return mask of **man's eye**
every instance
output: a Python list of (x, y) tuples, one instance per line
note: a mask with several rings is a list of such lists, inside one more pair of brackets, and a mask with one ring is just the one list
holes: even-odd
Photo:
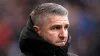
[(60, 27), (55, 26), (57, 27), (53, 27), (50, 29), (55, 30), (62, 28)]
[(68, 29), (70, 27), (67, 25), (63, 28)]
[(62, 27), (55, 27), (55, 29), (60, 29)]

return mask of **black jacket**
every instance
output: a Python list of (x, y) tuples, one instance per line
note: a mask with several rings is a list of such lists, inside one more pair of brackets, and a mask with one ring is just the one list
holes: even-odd
[(68, 47), (70, 42), (70, 38), (69, 36), (68, 41), (64, 47), (61, 47), (55, 46), (45, 41), (34, 31), (33, 26), (34, 25), (31, 19), (32, 18), (29, 18), (26, 25), (25, 26), (20, 35), (19, 46), (22, 53), (22, 56), (75, 56), (77, 55), (68, 52)]

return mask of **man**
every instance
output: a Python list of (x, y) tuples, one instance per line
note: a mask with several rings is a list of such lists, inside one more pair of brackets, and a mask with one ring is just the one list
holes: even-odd
[(68, 33), (69, 22), (68, 17), (68, 12), (63, 6), (53, 3), (45, 3), (43, 4), (42, 4), (38, 6), (34, 9), (30, 15), (30, 18), (28, 20), (26, 25), (22, 31), (20, 37), (20, 47), (21, 51), (23, 54), (23, 56), (78, 56), (74, 54), (68, 52), (68, 46), (70, 41), (70, 37)]

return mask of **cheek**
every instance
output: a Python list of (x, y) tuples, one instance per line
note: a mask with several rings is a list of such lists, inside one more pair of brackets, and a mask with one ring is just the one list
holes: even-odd
[(48, 32), (48, 34), (46, 34), (50, 37), (48, 38), (51, 39), (53, 41), (57, 40), (58, 36), (58, 32)]
[(46, 39), (44, 40), (51, 42), (49, 41), (54, 42), (57, 40), (58, 36), (58, 32), (52, 31), (47, 29), (43, 29), (41, 30), (39, 35), (44, 39)]
[(46, 37), (47, 41), (48, 40), (53, 42), (54, 41), (58, 38), (58, 33), (57, 32), (47, 31), (46, 33), (45, 31), (43, 35)]
[(53, 36), (57, 37), (59, 33), (58, 32), (48, 31), (48, 34), (53, 37), (55, 37)]

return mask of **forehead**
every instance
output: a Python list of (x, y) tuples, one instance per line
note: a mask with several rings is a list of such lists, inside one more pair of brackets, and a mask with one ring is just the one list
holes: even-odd
[(51, 24), (69, 24), (68, 16), (67, 15), (63, 16), (55, 15), (51, 15), (53, 16), (48, 16), (48, 21), (47, 22)]

